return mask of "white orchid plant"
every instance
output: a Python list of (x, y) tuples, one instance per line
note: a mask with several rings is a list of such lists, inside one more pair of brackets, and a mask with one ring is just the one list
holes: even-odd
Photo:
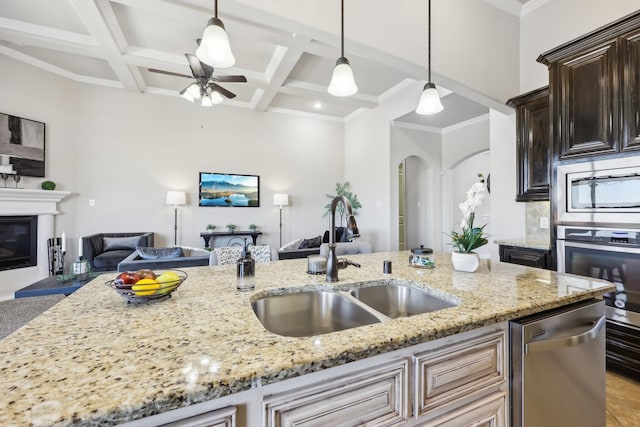
[(474, 184), (467, 192), (467, 197), (465, 202), (458, 204), (463, 216), (460, 224), (461, 232), (452, 231), (450, 236), (452, 240), (451, 244), (455, 247), (457, 252), (464, 253), (470, 253), (475, 249), (488, 243), (487, 236), (484, 232), (486, 224), (480, 227), (474, 227), (475, 212), (476, 208), (480, 205), (486, 193), (486, 187), (481, 173), (477, 175), (482, 179)]

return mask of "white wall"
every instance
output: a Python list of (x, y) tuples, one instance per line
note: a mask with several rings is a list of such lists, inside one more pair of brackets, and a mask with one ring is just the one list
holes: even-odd
[(618, 0), (612, 1), (590, 0), (555, 0), (545, 2), (539, 7), (522, 17), (520, 25), (520, 93), (524, 93), (548, 84), (548, 68), (536, 61), (537, 57), (542, 53), (585, 34), (635, 11), (640, 7), (638, 0)]
[[(322, 217), (327, 193), (333, 193), (337, 182), (344, 182), (344, 127), (341, 123), (273, 113), (258, 113), (231, 107), (203, 109), (176, 97), (133, 94), (120, 90), (73, 83), (0, 55), (3, 79), (0, 85), (0, 111), (46, 122), (46, 177), (23, 180), (24, 188), (35, 188), (46, 178), (57, 182), (57, 189), (71, 191), (72, 195), (59, 204), (60, 215), (56, 217), (56, 235), (65, 230), (69, 239), (67, 264), (77, 258), (77, 237), (97, 232), (120, 231), (155, 231), (157, 246), (173, 243), (173, 207), (165, 205), (166, 190), (185, 190), (188, 194), (188, 205), (179, 208), (178, 243), (191, 246), (203, 246), (199, 234), (209, 222), (221, 229), (230, 221), (243, 229), (254, 222), (264, 234), (260, 241), (276, 249), (279, 243), (279, 209), (271, 204), (275, 192), (289, 193), (291, 205), (283, 209), (283, 242), (322, 234), (328, 227), (328, 219)], [(260, 208), (218, 208), (197, 206), (198, 175), (202, 171), (260, 175)], [(35, 281), (33, 274), (20, 269), (10, 272), (0, 272), (0, 299)], [(89, 199), (95, 200), (95, 207), (89, 207)]]

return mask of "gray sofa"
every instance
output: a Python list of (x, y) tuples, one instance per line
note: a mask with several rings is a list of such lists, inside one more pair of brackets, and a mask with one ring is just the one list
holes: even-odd
[(116, 271), (118, 264), (123, 260), (135, 252), (137, 246), (153, 247), (154, 243), (154, 232), (125, 232), (123, 233), (99, 233), (82, 237), (83, 257), (90, 263), (92, 271)]
[(117, 265), (117, 272), (128, 271), (135, 271), (141, 269), (161, 270), (166, 269), (177, 269), (189, 267), (203, 266), (207, 266), (212, 263), (211, 259), (212, 255), (209, 251), (197, 248), (181, 247), (183, 256), (172, 258), (146, 259), (141, 258), (136, 250)]

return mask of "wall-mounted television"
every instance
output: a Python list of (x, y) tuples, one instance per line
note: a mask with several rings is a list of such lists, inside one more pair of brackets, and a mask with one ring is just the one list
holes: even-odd
[(260, 203), (259, 194), (259, 176), (252, 175), (200, 172), (199, 177), (199, 206), (236, 207), (259, 207)]

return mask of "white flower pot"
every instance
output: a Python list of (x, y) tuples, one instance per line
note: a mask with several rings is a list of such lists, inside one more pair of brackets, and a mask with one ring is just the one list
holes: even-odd
[(478, 267), (480, 262), (478, 254), (473, 252), (469, 253), (452, 252), (452, 263), (455, 270), (465, 272), (475, 272)]

